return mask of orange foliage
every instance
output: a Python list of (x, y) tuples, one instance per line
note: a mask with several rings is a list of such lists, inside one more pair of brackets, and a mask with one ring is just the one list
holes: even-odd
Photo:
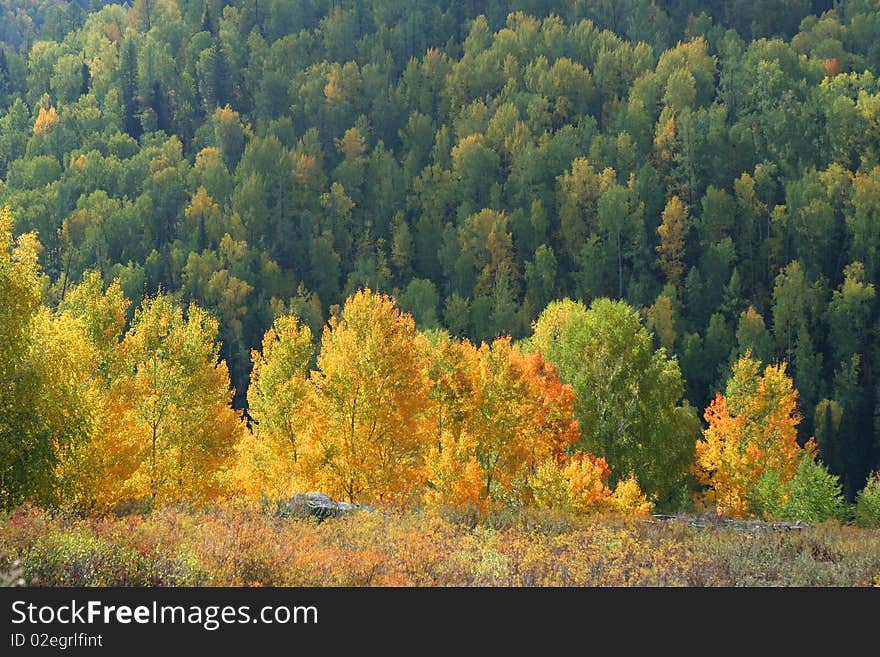
[(619, 503), (606, 484), (610, 472), (605, 461), (583, 453), (569, 459), (568, 452), (579, 439), (572, 386), (561, 382), (557, 369), (538, 353), (525, 354), (507, 336), (478, 347), (442, 334), (427, 336), (417, 333), (411, 316), (400, 312), (390, 297), (364, 289), (348, 299), (339, 317), (333, 317), (324, 332), (316, 370), (307, 375), (305, 369), (311, 353), (309, 333), (292, 317), (281, 317), (266, 335), (262, 354), (255, 352), (250, 391), (255, 433), (241, 442), (233, 477), (237, 489), (253, 500), (267, 494), (277, 498), (295, 491), (291, 488), (318, 490), (348, 502), (414, 505), (421, 502), (471, 515), (484, 515), (491, 507), (535, 503), (536, 491), (545, 506), (553, 506), (554, 489), (564, 490), (565, 507), (580, 511), (603, 502), (606, 508), (643, 512), (647, 504), (634, 481), (624, 486), (625, 500)]
[(783, 482), (792, 478), (804, 453), (815, 455), (815, 445), (812, 438), (804, 449), (798, 445), (796, 428), (801, 418), (796, 411), (797, 392), (786, 374), (785, 364), (767, 366), (762, 377), (758, 372), (760, 363), (747, 355), (736, 362), (724, 396), (718, 393), (703, 415), (708, 425), (696, 446), (696, 461), (694, 471), (701, 483), (709, 487), (704, 499), (721, 514), (742, 517), (748, 513), (750, 491), (763, 474), (771, 470), (778, 472)]
[(555, 367), (537, 354), (525, 354), (507, 338), (500, 338), (477, 349), (467, 341), (454, 343), (444, 336), (434, 349), (431, 368), (434, 427), (434, 437), (428, 463), (428, 502), (443, 505), (465, 505), (483, 512), (491, 505), (514, 501), (530, 501), (529, 478), (544, 462), (558, 464), (564, 461), (567, 448), (579, 439), (577, 423), (573, 418), (574, 395), (571, 386), (561, 383)]
[(622, 479), (613, 491), (606, 485), (611, 472), (604, 458), (584, 453), (577, 453), (560, 463), (550, 459), (541, 464), (528, 482), (536, 507), (554, 509), (576, 514), (609, 511), (645, 516), (653, 507), (641, 491), (634, 477)]
[(562, 458), (565, 448), (575, 443), (579, 436), (576, 422), (573, 418), (574, 395), (571, 386), (561, 383), (554, 366), (544, 362), (539, 354), (525, 355), (507, 338), (497, 338), (491, 345), (481, 344), (477, 367), (474, 412), (470, 415), (466, 430), (476, 441), (476, 457), (484, 473), (484, 493), (488, 498), (503, 499), (513, 495), (521, 498), (527, 476), (546, 458)]
[(834, 77), (842, 72), (842, 66), (837, 58), (831, 57), (833, 58), (827, 58), (823, 60), (823, 66), (827, 77)]

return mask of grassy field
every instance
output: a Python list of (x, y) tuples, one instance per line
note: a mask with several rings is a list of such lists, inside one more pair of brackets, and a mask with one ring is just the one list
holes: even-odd
[(758, 525), (735, 527), (711, 522), (697, 528), (686, 522), (606, 516), (583, 518), (525, 512), (491, 517), (475, 526), (433, 513), (360, 513), (319, 523), (229, 507), (201, 509), (161, 508), (146, 514), (91, 516), (23, 507), (0, 517), (0, 571), (11, 572), (13, 561), (27, 586), (175, 586), (179, 585), (292, 586), (880, 586), (880, 532), (833, 523), (786, 531)]

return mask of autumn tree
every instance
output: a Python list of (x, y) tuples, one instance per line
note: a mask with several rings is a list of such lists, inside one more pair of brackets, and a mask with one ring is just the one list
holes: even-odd
[(536, 353), (525, 354), (507, 338), (500, 338), (476, 348), (467, 341), (457, 342), (440, 335), (430, 353), (432, 441), (428, 459), (427, 501), (443, 505), (468, 505), (475, 510), (533, 502), (527, 480), (545, 460), (560, 465), (567, 457), (567, 449), (577, 441), (579, 434), (574, 415), (574, 394), (571, 387), (561, 382), (556, 368)]
[(29, 500), (49, 503), (57, 500), (58, 490), (55, 469), (65, 450), (87, 438), (89, 429), (88, 404), (90, 400), (84, 390), (88, 385), (90, 356), (76, 328), (56, 320), (48, 309), (41, 307), (40, 270), (37, 260), (39, 244), (32, 233), (12, 239), (13, 218), (7, 207), (0, 210), (0, 507), (8, 508)]
[(793, 478), (803, 455), (814, 456), (815, 446), (812, 440), (803, 448), (797, 442), (797, 426), (801, 418), (797, 411), (797, 392), (786, 372), (785, 364), (769, 365), (760, 373), (760, 362), (747, 354), (735, 363), (723, 395), (719, 392), (707, 408), (704, 416), (708, 426), (703, 432), (703, 438), (697, 441), (694, 471), (701, 483), (707, 487), (704, 497), (706, 503), (715, 508), (719, 514), (743, 517), (750, 512), (749, 499), (753, 496), (757, 482), (768, 472), (775, 472), (783, 483)]
[[(70, 289), (56, 311), (47, 316), (60, 334), (64, 336), (66, 357), (58, 359), (72, 376), (78, 377), (79, 397), (77, 401), (90, 418), (86, 438), (66, 444), (54, 469), (59, 501), (84, 508), (116, 502), (115, 492), (107, 491), (103, 479), (119, 462), (119, 453), (114, 442), (116, 417), (111, 411), (115, 404), (110, 395), (110, 382), (121, 366), (119, 341), (124, 332), (129, 301), (125, 297), (117, 279), (106, 287), (98, 271), (90, 270), (84, 272), (81, 283)], [(111, 499), (98, 499), (102, 491), (110, 492)]]
[(54, 106), (51, 106), (47, 109), (40, 106), (38, 114), (33, 127), (33, 133), (36, 135), (44, 134), (49, 132), (59, 123), (59, 118), (56, 110)]
[(572, 260), (578, 258), (591, 232), (597, 231), (598, 225), (598, 200), (614, 183), (615, 173), (610, 167), (598, 173), (591, 162), (583, 158), (578, 158), (572, 162), (571, 169), (558, 178), (558, 192), (559, 236), (563, 251)]
[(110, 379), (107, 430), (111, 435), (98, 444), (111, 452), (102, 459), (109, 467), (102, 475), (96, 499), (105, 503), (141, 498), (153, 501), (184, 501), (205, 502), (226, 495), (226, 471), (231, 465), (236, 445), (241, 438), (243, 427), (239, 413), (230, 407), (232, 396), (227, 365), (218, 358), (217, 322), (196, 305), (191, 305), (186, 313), (165, 294), (145, 300), (135, 312), (130, 328), (120, 344), (120, 366)]
[(607, 484), (611, 471), (604, 459), (580, 451), (561, 461), (548, 459), (541, 463), (529, 478), (528, 485), (535, 507), (559, 510), (574, 514), (581, 514), (614, 512), (627, 514), (646, 515), (654, 506), (642, 493), (634, 476), (620, 480), (613, 491)]
[(506, 496), (523, 494), (519, 490), (527, 476), (543, 460), (549, 457), (562, 458), (566, 449), (579, 439), (578, 425), (574, 418), (574, 391), (561, 381), (555, 367), (536, 353), (524, 354), (507, 338), (498, 338), (489, 345), (485, 343), (479, 348), (475, 406), (468, 432), (476, 440), (475, 453), (483, 473), (484, 494), (491, 499), (502, 499)]
[[(769, 363), (784, 360), (800, 396), (800, 441), (817, 432), (813, 411), (823, 398), (840, 404), (840, 425), (822, 445), (823, 455), (851, 498), (880, 463), (880, 416), (877, 283), (880, 270), (880, 99), (877, 3), (788, 1), (677, 3), (636, 0), (568, 3), (553, 16), (549, 2), (325, 2), (138, 0), (126, 3), (21, 0), (0, 3), (0, 203), (13, 209), (17, 234), (36, 233), (43, 300), (50, 312), (35, 310), (32, 335), (48, 354), (66, 334), (78, 360), (95, 349), (80, 317), (58, 307), (93, 268), (105, 284), (115, 279), (133, 305), (162, 290), (181, 303), (194, 302), (219, 319), (220, 355), (229, 367), (236, 409), (246, 407), (251, 360), (273, 318), (293, 312), (319, 337), (324, 323), (362, 285), (393, 293), (420, 330), (444, 329), (478, 343), (502, 335), (521, 338), (545, 305), (566, 295), (586, 302), (610, 295), (643, 309), (655, 343), (681, 362), (690, 401), (704, 409), (745, 349)], [(110, 386), (91, 368), (92, 392)], [(609, 456), (610, 478), (625, 476)], [(44, 489), (61, 486), (57, 471)]]
[(476, 440), (467, 430), (472, 423), (477, 383), (479, 352), (469, 341), (453, 339), (445, 331), (428, 335), (428, 340), (423, 343), (430, 386), (429, 396), (430, 400), (428, 433), (429, 443), (426, 456), (426, 482), (425, 499), (428, 505), (454, 507), (467, 513), (479, 515), (486, 511), (488, 500), (485, 494), (484, 474), (476, 453)]
[(684, 258), (685, 240), (688, 229), (688, 209), (678, 196), (673, 196), (667, 203), (662, 215), (661, 225), (656, 229), (660, 239), (660, 243), (656, 248), (658, 255), (658, 264), (666, 276), (667, 282), (680, 289), (684, 267)]
[(400, 312), (390, 297), (365, 289), (347, 299), (339, 317), (333, 317), (323, 334), (316, 369), (311, 375), (312, 399), (309, 414), (302, 419), (305, 426), (299, 454), (303, 479), (317, 489), (350, 502), (384, 502), (405, 503), (421, 491), (429, 401), (429, 384), (417, 344), (421, 340), (411, 317)]
[(284, 315), (276, 319), (272, 327), (264, 335), (261, 351), (253, 350), (251, 354), (253, 365), (248, 393), (249, 413), (252, 431), (241, 443), (236, 470), (237, 485), (253, 500), (264, 493), (276, 499), (294, 492), (290, 488), (299, 456), (301, 436), (308, 413), (311, 391), (308, 376), (314, 349), (311, 331), (294, 316)]

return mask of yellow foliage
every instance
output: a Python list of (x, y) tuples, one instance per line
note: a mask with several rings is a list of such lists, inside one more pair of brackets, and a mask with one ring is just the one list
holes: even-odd
[(743, 518), (749, 511), (749, 496), (753, 485), (769, 470), (777, 471), (784, 483), (792, 478), (804, 453), (814, 457), (816, 448), (812, 438), (803, 449), (798, 444), (796, 427), (801, 419), (796, 410), (797, 393), (786, 373), (785, 363), (766, 366), (762, 377), (759, 373), (760, 363), (747, 354), (735, 364), (724, 395), (718, 393), (704, 413), (708, 426), (696, 446), (696, 463), (693, 470), (700, 482), (708, 487), (704, 500), (720, 514)]
[(579, 439), (578, 423), (573, 419), (574, 395), (570, 385), (562, 384), (555, 368), (538, 354), (524, 354), (507, 338), (498, 338), (490, 345), (483, 343), (478, 351), (475, 393), (473, 408), (466, 421), (467, 432), (476, 440), (476, 457), (484, 472), (484, 494), (491, 499), (502, 500), (512, 496), (521, 498), (528, 477), (541, 462), (548, 458), (560, 458), (568, 447)]
[(605, 459), (582, 453), (577, 453), (561, 462), (554, 459), (546, 459), (529, 479), (529, 485), (535, 506), (578, 514), (611, 511), (634, 515), (647, 515), (652, 506), (641, 491), (635, 478), (631, 476), (620, 481), (613, 492), (606, 485), (610, 472)]
[(347, 160), (353, 161), (362, 159), (366, 151), (366, 143), (359, 129), (355, 127), (347, 129), (343, 137), (334, 140), (334, 144), (341, 155)]
[(660, 244), (655, 248), (658, 255), (658, 264), (665, 274), (669, 284), (680, 287), (684, 266), (685, 239), (688, 229), (688, 206), (677, 196), (673, 196), (668, 202), (662, 214), (662, 224), (656, 229), (660, 239)]
[(664, 122), (662, 114), (657, 124), (654, 140), (654, 147), (656, 156), (659, 163), (667, 166), (671, 165), (676, 147), (677, 139), (676, 132), (675, 119), (674, 115), (669, 114)]
[(567, 489), (571, 502), (572, 510), (583, 512), (605, 501), (609, 497), (610, 492), (605, 483), (611, 472), (604, 458), (596, 457), (582, 453), (577, 453), (563, 466), (562, 473), (567, 483)]
[(429, 483), (425, 496), (425, 501), (429, 506), (450, 507), (483, 515), (487, 509), (487, 500), (484, 494), (483, 471), (475, 456), (476, 444), (472, 437), (464, 434), (458, 439), (447, 433), (442, 437), (439, 445), (432, 445), (429, 449), (427, 457), (426, 479)]
[(264, 496), (269, 499), (285, 499), (309, 487), (297, 481), (288, 445), (280, 441), (270, 439), (265, 433), (246, 432), (236, 448), (235, 462), (228, 474), (228, 482), (230, 490), (236, 498), (252, 502), (259, 502)]
[(204, 220), (207, 228), (212, 221), (216, 221), (220, 214), (220, 207), (211, 197), (204, 186), (200, 186), (193, 195), (189, 205), (185, 208), (186, 226), (188, 231), (194, 233), (198, 230), (200, 218)]
[(671, 298), (664, 294), (660, 294), (653, 305), (646, 310), (646, 314), (647, 318), (646, 325), (649, 330), (653, 331), (659, 340), (662, 347), (666, 349), (668, 353), (674, 353), (674, 348), (677, 335), (674, 325), (674, 313)]
[(51, 106), (47, 109), (41, 106), (34, 124), (33, 131), (35, 135), (46, 133), (51, 131), (59, 122), (59, 118), (54, 106)]
[(347, 300), (339, 318), (332, 318), (324, 332), (317, 370), (310, 374), (311, 400), (304, 411), (300, 457), (297, 464), (304, 479), (315, 489), (350, 502), (389, 502), (405, 505), (420, 497), (429, 426), (429, 385), (419, 344), (424, 338), (417, 333), (411, 316), (401, 313), (389, 297), (367, 289), (358, 292)]
[(278, 318), (263, 337), (262, 352), (252, 351), (253, 368), (248, 392), (249, 412), (252, 419), (252, 432), (240, 444), (232, 477), (234, 488), (249, 499), (258, 499), (264, 494), (272, 498), (280, 498), (295, 492), (293, 484), (301, 434), (304, 429), (304, 422), (310, 415), (308, 408), (312, 394), (308, 378), (308, 368), (313, 351), (311, 330), (292, 316), (283, 316)]
[(644, 516), (650, 513), (653, 506), (642, 492), (634, 475), (619, 481), (611, 497), (611, 501), (614, 508), (620, 512), (640, 516)]
[(63, 456), (58, 471), (68, 499), (82, 505), (108, 507), (135, 500), (208, 502), (226, 496), (233, 453), (245, 430), (239, 414), (230, 405), (232, 395), (226, 363), (217, 359), (217, 322), (193, 305), (185, 320), (181, 309), (164, 296), (146, 300), (136, 312), (130, 331), (119, 341), (126, 302), (116, 281), (104, 294), (98, 275), (88, 275), (84, 283), (73, 291), (54, 322), (58, 330), (64, 329), (64, 345), (72, 360), (70, 364), (60, 355), (55, 359), (80, 383), (81, 407), (90, 411), (89, 440), (78, 443)]

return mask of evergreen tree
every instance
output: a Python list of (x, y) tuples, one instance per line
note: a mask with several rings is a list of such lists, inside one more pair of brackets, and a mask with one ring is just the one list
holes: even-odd
[(136, 48), (133, 36), (128, 34), (121, 45), (120, 64), (119, 68), (120, 74), (120, 94), (123, 110), (123, 126), (128, 135), (135, 139), (139, 139), (142, 133), (140, 118), (141, 109), (138, 94), (138, 65)]

